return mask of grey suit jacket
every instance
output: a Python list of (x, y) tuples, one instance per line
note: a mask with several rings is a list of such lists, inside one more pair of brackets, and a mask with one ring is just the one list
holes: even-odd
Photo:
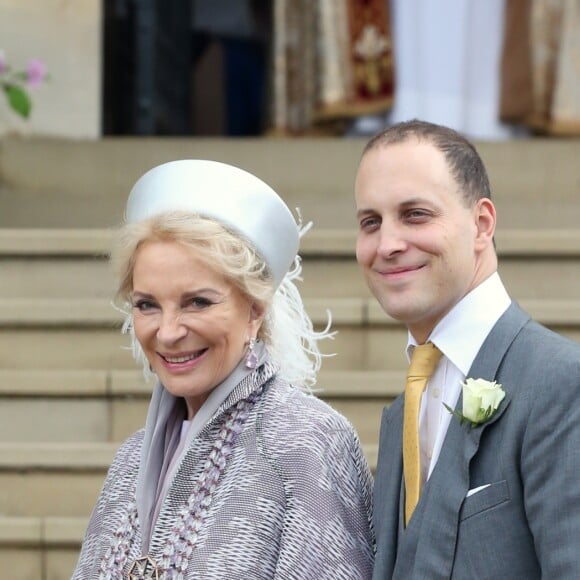
[[(542, 578), (550, 580), (580, 579), (580, 346), (535, 323), (513, 302), (485, 341), (467, 376), (500, 382), (507, 395), (490, 422), (472, 428), (452, 417), (440, 456), (407, 528), (403, 527), (402, 444), (403, 398), (399, 397), (382, 415), (378, 466), (375, 481), (374, 525), (378, 541), (373, 580), (395, 579), (530, 580)], [(487, 488), (467, 497), (468, 490), (488, 484)]]

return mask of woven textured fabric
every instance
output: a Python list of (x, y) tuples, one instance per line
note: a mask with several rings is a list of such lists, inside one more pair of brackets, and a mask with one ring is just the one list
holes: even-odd
[(408, 523), (419, 500), (421, 489), (421, 471), (419, 433), (419, 413), (421, 398), (429, 379), (441, 357), (441, 353), (437, 347), (431, 343), (415, 346), (412, 355), (407, 377), (405, 392), (404, 423), (403, 430), (403, 457), (405, 488), (405, 523)]
[[(347, 420), (319, 399), (305, 394), (276, 378), (273, 366), (267, 363), (252, 373), (237, 386), (188, 449), (163, 504), (151, 538), (149, 556), (160, 563), (181, 510), (187, 503), (214, 445), (225, 416), (238, 402), (264, 387), (250, 410), (216, 485), (187, 564), (184, 580), (287, 579), (366, 579), (372, 576), (374, 542), (371, 525), (372, 479), (357, 436)], [(102, 577), (126, 577), (131, 564), (140, 556), (140, 528), (135, 518), (127, 524), (127, 515), (135, 501), (135, 492), (143, 430), (125, 442), (116, 455), (91, 518), (73, 579), (84, 580)], [(119, 529), (130, 529), (123, 569), (102, 575), (101, 566), (119, 536)], [(173, 578), (171, 571), (162, 571), (161, 578)]]

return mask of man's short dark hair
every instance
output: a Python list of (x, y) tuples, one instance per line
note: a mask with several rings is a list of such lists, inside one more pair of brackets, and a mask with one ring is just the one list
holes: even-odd
[(393, 144), (403, 143), (413, 138), (433, 144), (444, 156), (452, 174), (466, 202), (471, 205), (481, 198), (491, 198), (491, 190), (488, 175), (482, 160), (473, 144), (454, 129), (420, 120), (414, 119), (392, 125), (373, 137), (364, 148), (363, 155), (372, 150)]

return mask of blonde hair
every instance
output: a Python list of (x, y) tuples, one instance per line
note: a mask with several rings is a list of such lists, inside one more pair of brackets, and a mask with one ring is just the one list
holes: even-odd
[(123, 331), (131, 334), (133, 354), (136, 360), (143, 363), (146, 375), (149, 369), (148, 362), (134, 334), (130, 295), (133, 287), (133, 272), (137, 251), (142, 244), (149, 241), (172, 241), (194, 249), (199, 257), (208, 267), (222, 275), (239, 289), (250, 301), (258, 304), (266, 313), (257, 337), (263, 341), (272, 361), (279, 366), (281, 376), (302, 390), (309, 391), (316, 382), (322, 356), (318, 347), (318, 340), (333, 337), (334, 333), (329, 332), (330, 320), (322, 332), (315, 331), (294, 281), (300, 278), (301, 270), (300, 257), (296, 256), (294, 266), (277, 289), (273, 288), (272, 277), (267, 265), (250, 243), (215, 220), (188, 212), (176, 211), (166, 213), (141, 221), (124, 225), (118, 230), (112, 256), (112, 261), (119, 280), (114, 305), (126, 315)]

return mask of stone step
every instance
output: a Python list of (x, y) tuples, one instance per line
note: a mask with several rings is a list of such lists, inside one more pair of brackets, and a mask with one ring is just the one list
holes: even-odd
[[(261, 138), (244, 140), (221, 138), (108, 138), (92, 141), (37, 138), (22, 139), (6, 137), (0, 151), (0, 208), (0, 227), (110, 227), (120, 222), (128, 192), (137, 178), (154, 165), (173, 159), (199, 157), (228, 162), (254, 172), (274, 187), (285, 199), (290, 207), (300, 207), (305, 220), (313, 219), (320, 227), (351, 227), (353, 222), (353, 185), (356, 168), (366, 139), (322, 138)], [(533, 139), (478, 143), (478, 148), (487, 166), (501, 223), (519, 228), (544, 226), (576, 228), (580, 216), (580, 201), (577, 194), (580, 180), (580, 139)], [(566, 202), (566, 211), (562, 211), (562, 201)]]
[[(107, 257), (111, 234), (110, 230), (0, 230), (0, 298), (111, 298), (115, 291), (113, 271)], [(576, 296), (576, 289), (580, 284), (580, 230), (512, 230), (499, 231), (497, 238), (501, 273), (508, 290), (517, 298), (556, 298), (571, 299)], [(302, 251), (304, 281), (299, 284), (304, 297), (316, 298), (368, 297), (369, 293), (354, 255), (356, 232), (352, 230), (320, 230), (312, 232), (304, 238)]]
[[(5, 260), (0, 263), (0, 298), (64, 298), (68, 299), (87, 298), (111, 299), (115, 292), (115, 284), (109, 262), (66, 259), (53, 259), (36, 262), (28, 258), (23, 260)], [(553, 298), (572, 299), (577, 296), (577, 290), (580, 286), (580, 257), (572, 256), (563, 257), (553, 256), (510, 257), (504, 256), (500, 259), (499, 271), (510, 294), (517, 298)], [(298, 284), (304, 298), (365, 298), (370, 295), (358, 265), (354, 259), (331, 258), (319, 259), (306, 258), (303, 263), (303, 281)]]
[[(59, 369), (131, 369), (136, 367), (128, 349), (129, 339), (119, 333), (119, 315), (106, 300), (75, 300), (7, 299), (0, 302), (0, 368)], [(307, 308), (317, 326), (325, 325), (328, 309), (332, 312), (333, 328), (338, 330), (336, 338), (321, 345), (323, 353), (337, 355), (326, 357), (323, 364), (326, 370), (398, 370), (406, 367), (403, 351), (406, 340), (406, 332), (403, 326), (386, 316), (374, 299), (311, 299), (306, 301)], [(521, 301), (521, 305), (537, 320), (574, 340), (580, 340), (580, 300), (566, 300), (530, 299)]]
[[(135, 365), (128, 348), (129, 338), (120, 334), (119, 325), (121, 318), (118, 312), (112, 308), (107, 300), (19, 299), (7, 299), (0, 302), (0, 368), (25, 368), (38, 369), (73, 368), (96, 369), (133, 369)], [(363, 299), (350, 299), (320, 300), (307, 300), (306, 306), (316, 324), (320, 326), (326, 323), (328, 309), (332, 311), (333, 326), (340, 331), (334, 341), (326, 341), (322, 346), (324, 353), (341, 353), (340, 355), (326, 358), (323, 365), (328, 369), (374, 370), (402, 368), (401, 347), (389, 348), (387, 353), (379, 352), (376, 361), (372, 361), (377, 349), (381, 349), (386, 340), (389, 345), (395, 341), (404, 340), (405, 334), (403, 328), (384, 317), (381, 327), (389, 326), (393, 327), (383, 340), (379, 340), (371, 346), (366, 346), (369, 302)]]
[[(113, 230), (108, 228), (71, 229), (67, 228), (54, 229), (36, 228), (0, 228), (0, 257), (75, 257), (92, 259), (97, 258), (106, 259), (113, 242)], [(578, 242), (580, 235), (578, 228), (508, 228), (499, 224), (496, 235), (497, 247), (500, 256), (515, 257), (546, 256), (556, 255), (560, 257), (580, 257), (580, 249)], [(346, 228), (327, 226), (320, 228), (316, 226), (301, 239), (301, 253), (306, 257), (331, 257), (354, 258), (357, 231), (355, 222)]]
[[(93, 228), (79, 229), (61, 228), (57, 229), (35, 228), (0, 228), (0, 257), (76, 257), (92, 259), (97, 258), (107, 259), (113, 240), (113, 230), (109, 228)], [(578, 242), (580, 235), (578, 228), (532, 228), (526, 229), (506, 227), (499, 224), (496, 236), (499, 256), (515, 257), (546, 256), (556, 255), (562, 257), (580, 257), (580, 249)], [(301, 240), (301, 253), (306, 257), (315, 256), (353, 258), (357, 234), (356, 224), (352, 223), (346, 228), (327, 226), (320, 228), (316, 225)]]
[[(150, 396), (151, 384), (146, 383), (141, 372), (117, 370), (110, 371), (64, 370), (45, 369), (41, 370), (13, 370), (0, 370), (0, 441), (13, 443), (54, 442), (120, 442), (144, 425)], [(316, 394), (346, 416), (351, 421), (363, 442), (371, 443), (377, 440), (381, 412), (401, 391), (404, 381), (404, 371), (363, 372), (349, 371), (332, 372), (322, 370)]]
[[(33, 516), (52, 517), (88, 517), (94, 505), (108, 468), (120, 443), (37, 443), (0, 443), (0, 514), (5, 517)], [(362, 445), (372, 470), (376, 468), (376, 460), (378, 449), (377, 442)]]
[(87, 523), (87, 517), (38, 517), (24, 516), (12, 517), (0, 516), (0, 561), (5, 572), (5, 577), (11, 580), (69, 580), (77, 561), (81, 543)]
[[(41, 397), (46, 400), (67, 398), (80, 400), (95, 398), (149, 398), (152, 381), (146, 382), (140, 370), (124, 370), (120, 369), (98, 370), (72, 369), (0, 369), (0, 397), (6, 398), (23, 399)], [(329, 371), (323, 368), (320, 373), (314, 394), (325, 399), (370, 399), (397, 396), (400, 392), (398, 385), (404, 375), (404, 371)]]
[(102, 486), (106, 471), (120, 443), (48, 443), (44, 442), (24, 443), (2, 443), (0, 445), (0, 484), (3, 492), (0, 496), (0, 514), (7, 516), (88, 516)]
[[(59, 328), (55, 326), (38, 328), (4, 327), (0, 326), (0, 368), (29, 369), (135, 369), (135, 363), (128, 349), (128, 337), (120, 335), (117, 328), (108, 329), (83, 327)], [(387, 328), (379, 325), (370, 327), (341, 326), (335, 339), (322, 345), (322, 351), (337, 355), (324, 358), (323, 365), (326, 370), (391, 370), (404, 368), (402, 350), (406, 342), (406, 333), (400, 325)]]
[[(116, 330), (120, 328), (124, 316), (106, 299), (59, 299), (13, 298), (4, 300), (0, 305), (0, 329), (31, 330), (47, 328), (57, 330), (68, 329), (107, 329)], [(305, 299), (305, 305), (315, 325), (326, 324), (329, 314), (335, 326), (360, 326), (377, 325), (391, 327), (401, 326), (398, 322), (387, 316), (372, 296), (367, 298)], [(525, 299), (520, 302), (521, 306), (546, 325), (560, 325), (574, 327), (580, 324), (580, 300), (536, 299)]]
[[(89, 298), (7, 298), (0, 303), (0, 328), (44, 328), (63, 329), (67, 328), (108, 329), (120, 328), (125, 315), (114, 307), (109, 299)], [(368, 322), (367, 311), (373, 298), (338, 298), (336, 299), (305, 299), (305, 306), (316, 324), (326, 324), (329, 310), (332, 314), (333, 323), (344, 325), (359, 325)]]

